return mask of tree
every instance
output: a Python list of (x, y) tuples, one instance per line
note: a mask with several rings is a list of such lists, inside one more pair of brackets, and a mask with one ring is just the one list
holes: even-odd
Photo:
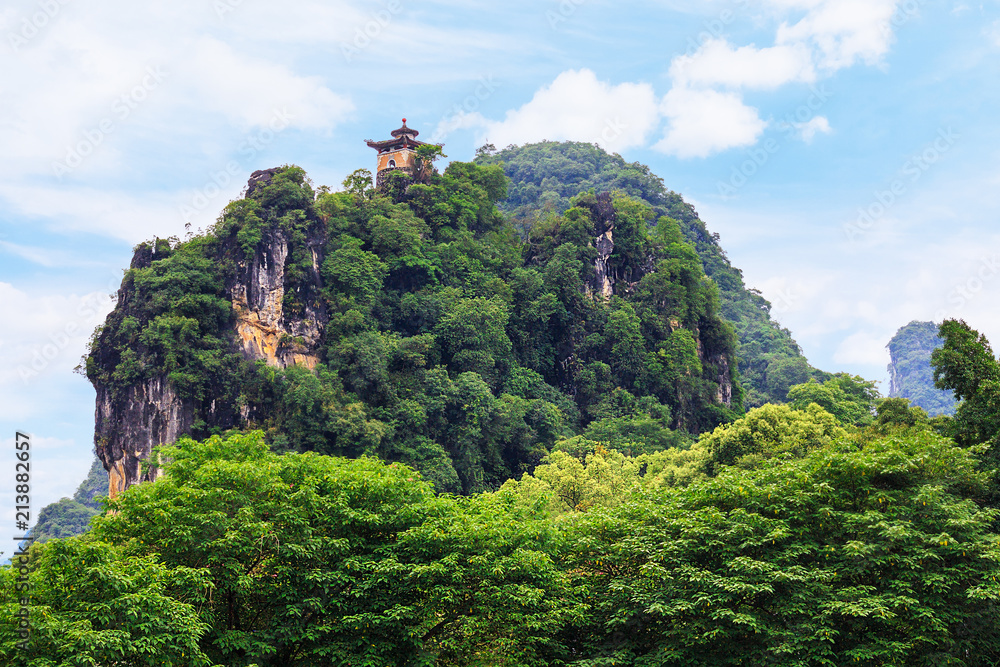
[(788, 406), (770, 404), (749, 411), (747, 415), (728, 425), (720, 426), (710, 433), (703, 434), (698, 443), (707, 448), (715, 464), (754, 468), (771, 459), (777, 458), (802, 457), (808, 452), (828, 445), (846, 434), (833, 416), (817, 405), (811, 404), (804, 410), (796, 410)]
[(751, 471), (730, 467), (716, 478), (689, 486), (637, 492), (619, 504), (595, 508), (577, 516), (569, 531), (565, 562), (591, 612), (562, 635), (579, 658), (575, 665), (689, 665), (719, 667), (742, 665), (993, 665), (1000, 654), (1000, 550), (990, 527), (997, 515), (966, 498), (984, 488), (985, 476), (977, 472), (974, 456), (926, 430), (874, 441), (860, 448), (849, 442), (811, 451), (803, 459), (778, 460)]
[(443, 154), (443, 150), (442, 146), (435, 144), (425, 144), (417, 147), (414, 163), (414, 181), (421, 183), (425, 183), (429, 181), (434, 169), (433, 163), (438, 159), (447, 156)]
[(839, 422), (844, 425), (865, 426), (873, 422), (876, 403), (879, 397), (874, 381), (867, 381), (859, 376), (853, 376), (846, 373), (839, 373), (821, 384), (813, 379), (806, 383), (795, 385), (789, 388), (787, 396), (789, 404), (795, 409), (803, 410), (811, 403), (815, 403), (836, 417)]
[[(52, 541), (32, 547), (28, 559), (30, 590), (20, 594), (15, 590), (16, 568), (0, 568), (0, 661), (12, 667), (51, 667), (67, 665), (204, 666), (214, 665), (198, 643), (209, 629), (197, 609), (209, 600), (212, 582), (206, 570), (168, 566), (153, 554), (129, 555), (127, 549), (84, 536)], [(21, 596), (26, 596), (30, 610), (31, 635), (27, 650), (18, 649), (19, 636), (16, 631)]]
[(354, 171), (345, 178), (342, 184), (344, 191), (349, 193), (363, 200), (367, 200), (372, 198), (375, 192), (374, 185), (374, 180), (370, 170), (361, 168)]
[(945, 344), (933, 352), (931, 362), (934, 369), (935, 386), (953, 391), (955, 398), (962, 401), (954, 415), (954, 432), (956, 441), (965, 446), (988, 442), (991, 446), (989, 457), (995, 461), (1000, 460), (1000, 448), (996, 447), (1000, 433), (1000, 365), (995, 358), (988, 340), (961, 320), (946, 320), (941, 324), (940, 335)]

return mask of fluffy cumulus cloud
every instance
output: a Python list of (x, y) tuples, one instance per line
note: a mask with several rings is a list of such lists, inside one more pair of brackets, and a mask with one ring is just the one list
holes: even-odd
[[(754, 109), (742, 103), (742, 90), (772, 90), (787, 84), (815, 82), (819, 77), (859, 62), (871, 65), (879, 62), (891, 46), (895, 26), (913, 16), (920, 5), (913, 0), (913, 8), (897, 0), (767, 0), (762, 4), (780, 20), (773, 45), (759, 48), (755, 45), (736, 46), (719, 37), (706, 40), (694, 53), (675, 57), (668, 70), (674, 87), (666, 96), (661, 107), (670, 122), (664, 137), (655, 148), (678, 157), (703, 157), (732, 148), (744, 147), (755, 142), (766, 125)], [(800, 138), (808, 144), (819, 134), (828, 134), (833, 130), (827, 117), (817, 117), (795, 126)]]
[(670, 67), (670, 75), (676, 86), (723, 86), (735, 88), (771, 89), (795, 81), (811, 82), (816, 78), (810, 50), (802, 44), (789, 44), (759, 49), (752, 45), (736, 48), (724, 39), (710, 39), (693, 54), (681, 56), (673, 60)]
[(599, 80), (593, 71), (583, 69), (563, 71), (552, 83), (539, 89), (530, 101), (519, 108), (508, 112), (502, 121), (489, 120), (478, 113), (461, 113), (443, 120), (434, 135), (440, 137), (457, 128), (479, 128), (480, 140), (500, 146), (545, 140), (572, 140), (596, 143), (613, 152), (644, 144), (659, 122), (658, 101), (651, 85), (643, 83), (626, 83), (615, 85)]
[(666, 135), (654, 148), (681, 158), (702, 157), (730, 148), (753, 145), (768, 124), (760, 118), (757, 110), (744, 104), (738, 93), (675, 87), (664, 98), (660, 108), (671, 124)]
[(919, 3), (913, 2), (914, 8), (905, 8), (902, 16), (897, 16), (898, 0), (829, 0), (817, 2), (807, 0), (799, 3), (776, 3), (808, 6), (808, 11), (805, 17), (795, 23), (783, 23), (778, 30), (776, 41), (777, 45), (798, 44), (809, 44), (818, 50), (818, 64), (825, 69), (834, 70), (852, 65), (859, 61), (868, 64), (875, 64), (887, 53), (893, 40), (894, 24), (904, 20), (918, 9)]

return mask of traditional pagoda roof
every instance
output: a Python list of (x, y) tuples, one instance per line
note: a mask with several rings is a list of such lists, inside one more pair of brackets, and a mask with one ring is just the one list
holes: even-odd
[(415, 139), (419, 132), (407, 126), (405, 117), (403, 120), (403, 126), (389, 133), (393, 136), (393, 139), (381, 141), (366, 140), (366, 144), (371, 147), (380, 151), (403, 148), (415, 148), (422, 145), (426, 145), (426, 142), (422, 142)]
[(395, 137), (399, 137), (403, 135), (410, 135), (416, 137), (419, 133), (418, 131), (408, 127), (406, 124), (406, 119), (402, 118), (403, 126), (391, 132), (391, 136)]

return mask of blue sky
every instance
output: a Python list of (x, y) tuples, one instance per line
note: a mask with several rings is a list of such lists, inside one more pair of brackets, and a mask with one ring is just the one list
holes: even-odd
[[(16, 427), (36, 436), (35, 508), (69, 494), (85, 473), (91, 456), (94, 392), (74, 369), (95, 326), (101, 322), (136, 242), (208, 226), (254, 170), (291, 162), (303, 166), (316, 184), (336, 187), (353, 169), (372, 166), (374, 155), (362, 140), (386, 138), (404, 115), (423, 137), (444, 142), (449, 159), (468, 160), (486, 140), (500, 146), (544, 139), (591, 141), (645, 164), (694, 204), (751, 286), (762, 290), (815, 366), (885, 381), (887, 339), (906, 322), (958, 316), (1000, 341), (1000, 315), (993, 306), (1000, 291), (1000, 123), (1000, 3), (907, 0), (772, 0), (611, 2), (600, 0), (482, 2), (477, 0), (304, 0), (293, 3), (222, 0), (79, 3), (73, 0), (8, 0), (0, 12), (0, 266), (0, 436), (10, 448)], [(10, 516), (6, 482), (0, 516)]]

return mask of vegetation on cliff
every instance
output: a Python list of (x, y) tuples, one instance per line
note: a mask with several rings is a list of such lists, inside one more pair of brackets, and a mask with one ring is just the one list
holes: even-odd
[[(315, 191), (297, 166), (273, 170), (227, 207), (210, 232), (183, 242), (161, 240), (140, 246), (120, 290), (118, 306), (95, 336), (86, 366), (88, 377), (115, 400), (123, 400), (141, 383), (163, 376), (193, 411), (190, 433), (200, 438), (235, 427), (264, 429), (273, 448), (357, 457), (365, 453), (415, 466), (441, 491), (469, 493), (495, 487), (539, 463), (559, 439), (582, 434), (652, 452), (733, 419), (743, 410), (734, 333), (721, 316), (717, 286), (705, 276), (696, 250), (684, 239), (679, 222), (626, 193), (580, 195), (565, 212), (539, 217), (523, 240), (495, 206), (506, 197), (506, 179), (501, 168), (456, 162), (423, 183), (411, 183), (404, 172), (393, 172), (380, 192), (371, 187), (370, 174), (362, 170), (346, 179), (344, 192)], [(283, 257), (281, 323), (321, 326), (316, 348), (287, 333), (280, 347), (317, 359), (317, 368), (279, 368), (249, 359), (234, 330), (243, 313), (233, 309), (250, 269), (273, 257)], [(595, 237), (613, 225), (614, 247), (596, 248)], [(597, 269), (619, 277), (609, 296)]]
[(952, 393), (935, 387), (934, 375), (931, 365), (931, 354), (944, 344), (938, 333), (938, 326), (932, 322), (912, 321), (899, 329), (887, 345), (890, 355), (890, 362), (887, 369), (890, 376), (890, 397), (906, 398), (914, 405), (922, 408), (931, 416), (955, 414), (956, 401)]
[(710, 233), (694, 208), (677, 193), (667, 189), (661, 179), (640, 163), (628, 163), (619, 154), (609, 154), (593, 144), (574, 142), (543, 142), (498, 150), (489, 144), (477, 152), (476, 164), (501, 165), (511, 182), (508, 197), (500, 205), (521, 232), (527, 234), (540, 218), (567, 211), (574, 197), (586, 192), (616, 191), (642, 201), (652, 207), (655, 217), (666, 216), (677, 221), (686, 241), (697, 251), (705, 274), (711, 278), (719, 290), (720, 313), (733, 326), (738, 338), (739, 376), (744, 389), (747, 408), (786, 400), (788, 387), (812, 379), (829, 380), (829, 375), (810, 366), (789, 331), (770, 318), (771, 304), (755, 289), (745, 287), (741, 270), (732, 266), (720, 244), (718, 234)]

